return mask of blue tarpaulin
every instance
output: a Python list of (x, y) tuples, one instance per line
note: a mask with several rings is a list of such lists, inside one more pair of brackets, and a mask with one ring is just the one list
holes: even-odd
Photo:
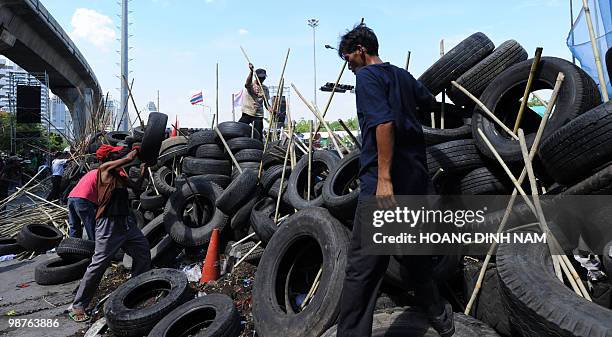
[[(606, 52), (612, 45), (612, 0), (588, 0), (596, 41), (603, 67), (604, 76), (607, 88), (609, 94), (612, 94), (612, 88), (609, 77), (606, 70), (605, 57)], [(594, 56), (585, 15), (583, 7), (568, 35), (567, 44), (575, 58), (579, 60), (581, 67), (600, 85)]]

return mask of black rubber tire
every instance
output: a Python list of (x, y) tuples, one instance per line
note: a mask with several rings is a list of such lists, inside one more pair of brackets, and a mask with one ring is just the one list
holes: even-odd
[(164, 152), (158, 157), (158, 161), (157, 166), (160, 167), (164, 165), (171, 165), (174, 160), (177, 165), (181, 158), (187, 154), (187, 149), (185, 145), (179, 145), (170, 148)]
[[(244, 123), (228, 121), (226, 122), (219, 123), (217, 127), (218, 129), (225, 139), (227, 141), (234, 138), (241, 137), (251, 137), (251, 131), (252, 129), (250, 125)], [(254, 131), (253, 138), (258, 139), (260, 138), (259, 132), (256, 130), (252, 130)], [(217, 140), (219, 143), (220, 141), (218, 138)]]
[[(432, 256), (433, 261), (432, 270), (432, 276), (436, 281), (441, 283), (447, 281), (455, 275), (459, 268), (461, 257), (454, 255), (446, 255), (442, 256)], [(411, 271), (406, 268), (393, 256), (389, 259), (389, 264), (385, 274), (385, 282), (397, 288), (406, 290), (411, 289), (412, 286)]]
[[(487, 266), (486, 270), (477, 299), (474, 303), (471, 315), (477, 319), (489, 325), (499, 333), (505, 336), (512, 336), (509, 320), (509, 314), (504, 306), (502, 299), (502, 295), (499, 289), (499, 284), (497, 272), (495, 265), (491, 263)], [(476, 284), (482, 264), (482, 262), (475, 263), (466, 261), (464, 268), (464, 293), (467, 299), (470, 297)]]
[(216, 207), (224, 213), (227, 214), (233, 214), (251, 198), (256, 192), (258, 183), (258, 173), (254, 170), (246, 169), (230, 183), (217, 200)]
[(612, 102), (608, 102), (582, 114), (554, 132), (541, 143), (539, 150), (541, 161), (547, 172), (554, 180), (561, 184), (570, 184), (589, 176), (606, 165), (610, 163), (612, 154)]
[(561, 194), (566, 195), (605, 195), (612, 194), (612, 165), (609, 165), (598, 172), (580, 182), (579, 182), (563, 191)]
[[(582, 69), (563, 59), (551, 57), (542, 57), (536, 72), (531, 91), (553, 88), (559, 72), (563, 72), (565, 77), (557, 98), (555, 110), (549, 119), (543, 133), (541, 147), (546, 142), (548, 137), (558, 129), (583, 113), (599, 104), (601, 100), (599, 92), (595, 83)], [(508, 68), (492, 81), (480, 97), (483, 104), (511, 129), (514, 125), (516, 117), (532, 63), (532, 59), (515, 64)], [(523, 161), (519, 143), (498, 127), (481, 109), (477, 107), (472, 117), (472, 132), (479, 150), (488, 158), (494, 159), (493, 154), (477, 132), (480, 128), (503, 159), (508, 163), (514, 163)], [(525, 110), (521, 124), (524, 131), (528, 149), (532, 145), (541, 117), (530, 110)]]
[[(111, 331), (118, 336), (142, 336), (148, 334), (155, 325), (173, 310), (187, 301), (193, 296), (186, 275), (181, 271), (173, 269), (154, 269), (133, 278), (124, 283), (111, 293), (104, 306), (104, 316)], [(152, 305), (142, 308), (130, 308), (134, 301), (142, 300), (146, 296), (162, 290), (168, 291), (167, 295)]]
[(198, 176), (206, 179), (224, 189), (227, 188), (231, 181), (230, 177), (226, 175), (211, 174), (208, 174), (204, 175), (200, 175)]
[(139, 210), (132, 208), (130, 208), (130, 215), (133, 217), (138, 229), (142, 229), (145, 225), (145, 219), (143, 213)]
[(164, 196), (168, 197), (177, 190), (174, 186), (174, 173), (170, 168), (163, 166), (158, 169), (153, 175), (153, 182), (160, 194), (164, 195)]
[(510, 322), (514, 333), (527, 337), (544, 336), (582, 336), (587, 337), (608, 336), (612, 330), (612, 310), (603, 307), (579, 296), (558, 280), (554, 274), (551, 258), (548, 247), (544, 244), (503, 244), (498, 247), (497, 258), (497, 268), (501, 290), (505, 304), (510, 314)]
[(244, 149), (239, 151), (234, 154), (235, 158), (239, 163), (246, 162), (260, 162), (262, 158), (263, 152), (262, 150), (258, 149)]
[(149, 115), (147, 125), (142, 140), (142, 144), (139, 153), (139, 157), (141, 161), (146, 163), (150, 166), (154, 166), (157, 162), (158, 156), (160, 152), (161, 144), (165, 137), (165, 132), (168, 116), (158, 112), (151, 112)]
[[(273, 184), (271, 188), (269, 190), (267, 194), (267, 195), (275, 200), (278, 198), (280, 188), (281, 184), (281, 178), (278, 178)], [(287, 205), (292, 208), (285, 200), (285, 196), (287, 188), (288, 178), (286, 178), (283, 183), (283, 194), (281, 197), (281, 202), (283, 205)]]
[(250, 222), (253, 229), (263, 243), (268, 243), (279, 227), (274, 222), (274, 216), (276, 203), (276, 199), (268, 198), (262, 198), (255, 203), (250, 214)]
[(244, 228), (249, 227), (250, 223), (250, 219), (251, 211), (253, 210), (254, 206), (258, 199), (259, 198), (256, 192), (246, 203), (237, 210), (233, 216), (230, 221), (230, 225), (232, 230), (238, 230)]
[(485, 164), (481, 155), (473, 139), (466, 139), (447, 142), (433, 146), (427, 147), (427, 166), (430, 177), (434, 176), (441, 167), (444, 171), (444, 174), (454, 174), (469, 171), (484, 166)]
[(213, 212), (206, 223), (196, 228), (191, 228), (184, 223), (183, 214), (189, 197), (196, 195), (205, 199), (211, 206), (215, 205), (216, 201), (222, 193), (222, 189), (205, 178), (196, 175), (196, 177), (187, 178), (187, 182), (169, 198), (164, 211), (164, 222), (166, 230), (175, 242), (184, 247), (196, 247), (204, 245), (208, 243), (213, 229), (218, 228), (221, 232), (228, 221), (228, 217), (216, 207), (213, 207)]
[(82, 278), (87, 268), (91, 261), (87, 258), (74, 261), (70, 260), (65, 260), (59, 257), (58, 258), (54, 258), (42, 262), (37, 265), (35, 269), (35, 282), (40, 285), (50, 285), (61, 284), (77, 280)]
[(132, 129), (132, 135), (136, 141), (141, 142), (144, 136), (144, 130), (142, 126), (137, 126)]
[[(519, 62), (527, 60), (528, 55), (524, 48), (515, 40), (508, 40), (499, 45), (493, 52), (462, 75), (455, 81), (476, 97), (480, 97), (489, 83), (507, 68)], [(452, 86), (447, 92), (448, 97), (456, 104), (470, 108), (474, 107), (475, 103), (455, 86)]]
[[(176, 245), (166, 232), (162, 214), (150, 221), (141, 231), (149, 243), (151, 261), (151, 265), (157, 267), (171, 267), (173, 263), (172, 263), (181, 251), (180, 247)], [(131, 269), (133, 260), (128, 254), (125, 254), (123, 258), (123, 264), (125, 268)]]
[[(258, 172), (260, 167), (260, 162), (250, 162), (246, 161), (248, 162), (243, 162), (239, 163), (240, 168), (241, 167), (242, 171), (248, 170), (252, 170)], [(240, 174), (236, 167), (233, 167), (231, 177), (232, 180), (235, 180)]]
[(0, 238), (0, 256), (12, 254), (17, 254), (23, 251), (25, 249), (22, 247), (18, 244), (16, 239), (12, 238)]
[(231, 172), (231, 163), (227, 160), (210, 159), (189, 157), (184, 157), (182, 165), (182, 172), (188, 175), (194, 175), (217, 174), (230, 176)]
[(69, 237), (62, 240), (56, 249), (56, 254), (63, 259), (69, 261), (75, 261), (85, 259), (91, 259), (94, 254), (95, 246), (95, 241)]
[[(286, 201), (298, 210), (310, 207), (318, 207), (323, 205), (323, 198), (321, 194), (311, 193), (311, 200), (307, 202), (306, 198), (308, 173), (308, 156), (305, 156), (300, 159), (291, 173), (288, 184), (286, 193), (284, 196)], [(313, 174), (317, 174), (317, 170), (323, 172), (321, 181), (323, 181), (336, 166), (340, 159), (337, 155), (329, 151), (321, 150), (313, 151), (312, 158), (312, 168)], [(315, 184), (319, 181), (314, 176), (311, 183)]]
[(247, 149), (256, 149), (263, 150), (263, 143), (259, 140), (254, 138), (246, 137), (239, 137), (227, 140), (227, 144), (230, 149), (232, 153), (236, 153), (242, 150)]
[(611, 241), (606, 244), (602, 253), (602, 262), (604, 269), (607, 274), (608, 275), (612, 274), (612, 241)]
[[(234, 252), (234, 256), (239, 259), (245, 256), (256, 244), (256, 243), (252, 241), (248, 241), (240, 244), (233, 248)], [(261, 245), (257, 247), (246, 257), (244, 261), (250, 263), (257, 263), (261, 258), (265, 250)], [(226, 255), (230, 254), (231, 245), (230, 248), (226, 250)]]
[(612, 78), (612, 47), (610, 47), (606, 53), (605, 56), (605, 61), (609, 78)]
[[(350, 241), (348, 231), (324, 208), (311, 208), (299, 212), (288, 218), (284, 224), (280, 226), (266, 248), (257, 269), (253, 290), (253, 315), (255, 328), (260, 336), (290, 336), (317, 337), (335, 323), (340, 309), (340, 302)], [(280, 283), (286, 283), (280, 277), (286, 273), (295, 257), (308, 246), (314, 249), (303, 252), (314, 258), (321, 256), (322, 271), (318, 288), (308, 305), (298, 314), (289, 314), (281, 308), (277, 296)], [(312, 273), (317, 274), (318, 266)]]
[(109, 144), (113, 146), (117, 146), (119, 142), (121, 142), (125, 140), (130, 134), (129, 132), (119, 131), (110, 131), (112, 132), (107, 132), (105, 135), (105, 139)]
[(159, 153), (162, 154), (166, 153), (170, 151), (176, 147), (180, 147), (185, 146), (188, 142), (187, 138), (184, 136), (175, 136), (177, 137), (172, 137), (164, 139), (160, 147)]
[(449, 87), (450, 83), (458, 78), (492, 52), (494, 48), (493, 42), (483, 33), (477, 32), (464, 40), (445, 54), (420, 76), (418, 79), (434, 96), (440, 93), (445, 88)]
[(240, 316), (231, 298), (226, 295), (220, 294), (210, 294), (192, 300), (176, 308), (160, 321), (155, 326), (148, 335), (148, 337), (193, 336), (206, 337), (238, 337), (241, 327)]
[(225, 159), (225, 160), (229, 159), (229, 154), (225, 153), (224, 149), (215, 143), (216, 144), (203, 144), (198, 146), (195, 152), (195, 157), (199, 158), (218, 159)]
[(63, 234), (58, 229), (53, 226), (42, 224), (29, 224), (22, 227), (16, 238), (18, 244), (24, 248), (25, 250), (39, 252), (45, 252), (57, 246), (63, 238)]
[(153, 188), (149, 188), (144, 192), (140, 195), (141, 209), (146, 210), (154, 211), (156, 210), (163, 209), (166, 202), (167, 198), (162, 194), (157, 195), (155, 190)]
[(187, 145), (187, 150), (189, 155), (195, 155), (195, 152), (200, 145), (207, 144), (216, 144), (216, 135), (215, 131), (211, 130), (203, 130), (194, 133), (190, 135)]
[[(373, 318), (372, 337), (401, 337), (408, 336), (431, 337), (438, 337), (439, 335), (430, 325), (427, 318), (420, 312), (411, 308), (396, 308), (392, 309), (385, 309), (375, 313)], [(497, 333), (485, 324), (469, 316), (459, 313), (454, 313), (455, 332), (452, 337), (500, 337)], [(336, 337), (336, 325), (320, 336), (322, 337)]]
[(323, 186), (322, 196), (325, 207), (336, 217), (343, 220), (349, 220), (353, 219), (357, 205), (357, 202), (360, 191), (359, 186), (359, 165), (360, 151), (354, 151), (343, 158), (330, 173)]
[[(268, 193), (268, 192), (272, 186), (278, 179), (282, 177), (283, 165), (274, 165), (264, 171), (261, 179), (261, 183), (262, 189), (264, 193)], [(288, 180), (290, 175), (291, 169), (289, 165), (285, 169), (285, 180)]]
[(495, 171), (491, 170), (487, 167), (482, 167), (470, 172), (460, 180), (458, 188), (460, 194), (469, 195), (507, 195), (511, 190), (512, 183), (509, 180), (504, 172)]
[[(446, 122), (445, 129), (433, 128), (422, 124), (424, 139), (427, 146), (435, 145), (455, 140), (466, 139), (472, 138), (471, 118), (466, 118), (461, 120), (459, 125), (452, 123), (452, 119), (446, 118)], [(450, 120), (451, 125), (447, 125)]]

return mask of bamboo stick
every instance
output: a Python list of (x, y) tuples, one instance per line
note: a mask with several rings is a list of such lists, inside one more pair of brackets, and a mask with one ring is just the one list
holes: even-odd
[(341, 125), (344, 130), (345, 130), (355, 146), (357, 146), (360, 150), (361, 148), (361, 144), (357, 138), (355, 137), (351, 131), (343, 121), (342, 119), (338, 119), (339, 124)]
[(250, 249), (233, 267), (234, 268), (238, 267), (253, 251), (262, 243), (262, 241), (258, 241), (255, 246)]
[(342, 158), (344, 157), (337, 143), (335, 138), (332, 134), (333, 132), (329, 127), (325, 121), (323, 119), (317, 112), (305, 99), (298, 90), (292, 82), (292, 86), (300, 98), (317, 118), (321, 124), (323, 124), (326, 129), (330, 135), (330, 137), (341, 159)]
[(596, 66), (604, 103), (609, 101), (609, 96), (607, 91), (606, 82), (604, 77), (603, 68), (599, 51), (597, 44), (592, 21), (590, 10), (588, 5), (587, 0), (582, 0), (583, 6), (585, 13), (585, 18), (587, 22), (590, 40), (595, 60)]
[(407, 55), (406, 60), (405, 70), (408, 71), (409, 71), (409, 67), (411, 55), (411, 51), (408, 51)]
[[(446, 92), (444, 88), (442, 91), (441, 117), (441, 123), (440, 121), (441, 127), (439, 128), (444, 129), (445, 127), (445, 110), (446, 96)], [(444, 39), (441, 39), (440, 44), (440, 57), (441, 59), (444, 55), (445, 51), (444, 50)]]
[(451, 81), (451, 83), (471, 99), (484, 111), (486, 115), (490, 118), (513, 138), (516, 140), (519, 138), (496, 116), (477, 98), (470, 93), (464, 88), (455, 81)]
[[(290, 147), (292, 146), (293, 142), (293, 136), (294, 135), (290, 134), (290, 138), (287, 147), (283, 164), (283, 168), (282, 170), (280, 183), (279, 190), (277, 198), (276, 203), (274, 218), (275, 225), (278, 221), (278, 216), (280, 205), (281, 198), (283, 191), (284, 181), (288, 158), (290, 151)], [(294, 132), (292, 131), (294, 130), (290, 129), (290, 133)]]
[(213, 128), (217, 134), (222, 142), (231, 159), (233, 163), (236, 167), (241, 175), (243, 171), (236, 159), (234, 155), (228, 145), (226, 141), (221, 133), (218, 129), (218, 127)]
[[(542, 232), (547, 234), (550, 240), (554, 240), (552, 233), (549, 231), (545, 217), (540, 203), (537, 186), (531, 163), (531, 160), (527, 151), (527, 146), (524, 137), (523, 130), (519, 128), (518, 131), (519, 141), (527, 173), (528, 179), (529, 179), (532, 196), (537, 213), (536, 215), (538, 219)], [(560, 254), (553, 248), (554, 244), (549, 244), (548, 247), (553, 261), (553, 265), (556, 276), (562, 283), (563, 281), (562, 272), (558, 258), (554, 256)]]
[(318, 288), (323, 267), (321, 266), (309, 291), (300, 306), (300, 310), (303, 310), (307, 303), (312, 297)]
[(522, 118), (524, 110), (527, 105), (527, 103), (531, 89), (532, 84), (535, 73), (539, 64), (543, 48), (540, 47), (536, 48), (535, 56), (532, 63), (529, 74), (528, 79), (519, 110), (517, 116), (514, 126), (513, 133), (516, 134), (519, 128)]
[(153, 186), (156, 193), (156, 195), (160, 195), (160, 194), (155, 183), (155, 181), (150, 167), (147, 167), (151, 182), (152, 186)]
[[(344, 71), (348, 63), (345, 59), (338, 76), (335, 82), (327, 102), (322, 114), (323, 118), (325, 117), (331, 104), (331, 102), (334, 96), (337, 87), (340, 81)], [(315, 133), (318, 133), (320, 130), (320, 126), (321, 126), (318, 122), (317, 125)]]
[[(548, 105), (543, 117), (540, 122), (536, 135), (529, 153), (529, 157), (532, 161), (535, 156), (538, 147), (544, 130), (556, 101), (561, 85), (564, 79), (563, 73), (559, 73)], [(478, 294), (482, 284), (486, 270), (486, 268), (497, 246), (495, 243), (490, 246), (482, 266), (474, 289), (470, 297), (468, 304), (463, 314), (469, 315), (469, 314)], [(497, 233), (501, 233), (504, 229), (517, 196), (517, 190), (515, 187), (509, 201), (497, 231)], [(526, 169), (524, 168), (521, 173), (518, 180), (521, 185), (526, 175)]]
[(494, 156), (502, 167), (514, 185), (517, 190), (523, 198), (528, 206), (532, 211), (537, 217), (537, 213), (533, 204), (524, 191), (520, 184), (507, 165), (503, 160), (497, 151), (483, 132), (479, 127), (478, 129), (478, 133)]
[(313, 127), (313, 122), (311, 119), (309, 123), (310, 127), (309, 129), (310, 133), (309, 145), (308, 154), (308, 165), (307, 196), (307, 201), (310, 201), (311, 192), (312, 168), (312, 151), (313, 133), (314, 125)]
[(144, 130), (145, 126), (145, 125), (141, 117), (131, 90), (130, 86), (127, 85), (127, 79), (122, 74), (122, 76), (127, 88), (128, 88), (128, 92), (132, 102), (137, 115), (137, 117), (143, 130)]
[[(23, 191), (28, 195), (31, 196), (43, 202), (58, 208), (63, 210), (67, 212), (68, 210), (68, 209), (61, 206), (45, 199), (40, 197), (39, 196), (27, 191)], [(18, 190), (24, 190), (21, 188), (17, 187)]]

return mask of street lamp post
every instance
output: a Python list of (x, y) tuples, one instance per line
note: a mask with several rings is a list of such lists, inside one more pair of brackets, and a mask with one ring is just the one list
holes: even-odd
[(317, 104), (317, 82), (316, 78), (317, 74), (316, 67), (316, 38), (315, 34), (316, 28), (319, 24), (319, 20), (314, 18), (312, 19), (307, 20), (308, 25), (313, 28), (313, 56), (314, 78), (314, 97), (315, 107)]

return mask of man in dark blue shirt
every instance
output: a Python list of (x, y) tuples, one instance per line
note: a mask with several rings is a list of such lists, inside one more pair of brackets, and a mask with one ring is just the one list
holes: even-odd
[[(356, 99), (357, 111), (362, 137), (362, 146), (360, 158), (360, 198), (375, 195), (381, 206), (386, 207), (395, 203), (394, 195), (424, 195), (432, 191), (427, 169), (424, 138), (421, 125), (417, 118), (417, 108), (427, 110), (435, 99), (430, 92), (407, 71), (382, 61), (378, 55), (378, 41), (373, 31), (361, 23), (342, 37), (338, 51), (340, 56), (348, 62), (349, 67), (356, 76)], [(337, 333), (338, 337), (357, 337), (371, 336), (372, 318), (378, 290), (389, 263), (389, 256), (364, 254), (361, 243), (361, 224), (358, 208), (354, 221), (351, 246), (347, 264)], [(415, 285), (415, 293), (430, 320), (432, 327), (443, 337), (453, 336), (454, 330), (452, 308), (441, 299), (432, 276), (432, 264), (430, 256), (406, 256), (400, 259), (410, 273)]]

